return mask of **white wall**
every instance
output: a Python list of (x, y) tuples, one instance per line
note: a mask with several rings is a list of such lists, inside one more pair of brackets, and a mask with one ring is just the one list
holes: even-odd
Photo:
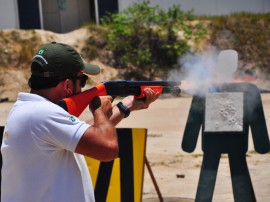
[[(193, 10), (195, 15), (224, 15), (243, 11), (247, 12), (262, 13), (270, 12), (270, 0), (150, 0), (152, 6), (158, 4), (161, 8), (166, 9), (175, 4), (181, 5), (182, 9), (186, 11)], [(90, 19), (89, 6), (89, 0), (68, 0), (64, 1), (50, 0), (39, 0), (42, 2), (43, 18), (43, 22), (42, 24), (43, 28), (57, 32), (67, 32), (75, 29), (85, 22)], [(0, 0), (0, 29), (18, 29), (19, 27), (17, 0)], [(119, 0), (119, 9), (120, 11), (126, 8), (132, 4), (132, 2), (140, 2), (143, 0)], [(59, 11), (59, 5), (56, 3), (63, 2), (62, 8)]]
[[(166, 9), (170, 7), (175, 4), (176, 5), (181, 5), (182, 10), (188, 11), (193, 10), (195, 15), (225, 15), (237, 12), (242, 12), (265, 13), (270, 12), (270, 0), (150, 0), (150, 5), (154, 5), (158, 4), (160, 8)], [(143, 2), (140, 0), (119, 0), (119, 10), (122, 10), (126, 8), (134, 2)]]
[(0, 29), (14, 29), (19, 28), (18, 10), (17, 5), (17, 1), (15, 0), (0, 0)]

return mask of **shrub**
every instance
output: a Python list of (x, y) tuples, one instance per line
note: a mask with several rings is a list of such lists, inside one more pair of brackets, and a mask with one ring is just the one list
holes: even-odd
[(192, 12), (185, 12), (181, 10), (180, 6), (173, 6), (166, 11), (162, 10), (157, 6), (150, 7), (149, 1), (144, 1), (141, 3), (134, 3), (133, 5), (119, 13), (109, 15), (101, 19), (102, 24), (109, 27), (111, 29), (106, 34), (107, 45), (110, 50), (112, 50), (114, 58), (116, 62), (116, 66), (122, 68), (124, 67), (129, 69), (128, 74), (131, 75), (143, 76), (148, 78), (152, 78), (165, 72), (176, 64), (178, 58), (191, 48), (190, 43), (195, 44), (199, 42), (206, 34), (206, 30), (203, 25), (197, 22), (193, 21), (193, 17)]

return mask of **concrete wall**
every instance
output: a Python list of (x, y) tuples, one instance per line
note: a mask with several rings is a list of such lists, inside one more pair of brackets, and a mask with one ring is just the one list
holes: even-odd
[(78, 28), (79, 27), (90, 19), (89, 6), (89, 1), (87, 0), (70, 0), (62, 1), (48, 0), (44, 0), (42, 1), (42, 5), (43, 21), (44, 29), (49, 30), (60, 33), (63, 33), (71, 31)]
[[(177, 5), (181, 5), (181, 8), (186, 11), (193, 10), (195, 15), (225, 15), (237, 12), (242, 12), (265, 13), (270, 12), (270, 0), (150, 0), (150, 5), (154, 5), (158, 4), (160, 8), (166, 9), (170, 7), (175, 4)], [(119, 0), (119, 10), (122, 10), (126, 8), (130, 5), (135, 2), (142, 2), (139, 0)]]
[[(40, 6), (41, 28), (60, 33), (68, 32), (78, 28), (84, 23), (90, 21), (89, 0), (38, 0), (42, 2)], [(186, 11), (193, 10), (194, 15), (224, 15), (239, 12), (265, 13), (270, 12), (270, 0), (150, 0), (150, 5), (159, 5), (160, 8), (167, 9), (173, 5), (181, 5), (181, 8)], [(0, 0), (0, 29), (20, 29), (17, 0)], [(143, 0), (118, 0), (119, 9), (120, 11), (126, 8), (135, 2), (140, 2)], [(26, 2), (28, 0), (20, 0)]]
[(18, 10), (17, 5), (17, 0), (0, 0), (0, 29), (10, 29), (19, 28)]
[[(86, 22), (89, 22), (90, 18), (89, 5), (89, 0), (67, 0), (63, 1), (53, 0), (40, 0), (41, 3), (40, 8), (40, 13), (43, 13), (43, 15), (40, 15), (42, 19), (41, 26), (44, 29), (60, 33), (68, 32), (76, 29)], [(19, 14), (17, 0), (0, 0), (0, 29), (19, 29), (20, 27), (19, 18)]]

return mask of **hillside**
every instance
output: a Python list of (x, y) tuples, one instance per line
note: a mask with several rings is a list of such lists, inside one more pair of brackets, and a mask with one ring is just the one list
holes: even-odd
[[(106, 43), (99, 30), (91, 31), (91, 27), (78, 29), (64, 34), (59, 34), (48, 31), (40, 30), (0, 30), (0, 98), (8, 98), (15, 101), (18, 91), (29, 91), (27, 83), (29, 75), (29, 67), (34, 53), (40, 45), (48, 42), (55, 41), (68, 44), (76, 48), (82, 55), (85, 61), (100, 65), (102, 69), (101, 75), (95, 77), (91, 77), (91, 81), (88, 83), (88, 87), (94, 84), (105, 80), (116, 79), (123, 79), (119, 73), (119, 69), (113, 66), (112, 55), (109, 50), (96, 47), (90, 47), (88, 43), (90, 39), (95, 40), (94, 44), (102, 44)], [(232, 49), (237, 50), (239, 57), (238, 67), (242, 71), (249, 69), (256, 72), (257, 77), (259, 78), (256, 84), (265, 89), (270, 89), (269, 81), (270, 61), (269, 57), (270, 53), (270, 42), (269, 38), (270, 34), (270, 16), (266, 15), (262, 16), (258, 15), (237, 14), (232, 16), (210, 17), (200, 19), (207, 27), (208, 31), (208, 35), (200, 44), (199, 51), (205, 55), (205, 50), (213, 49), (217, 50)]]
[[(69, 33), (63, 34), (59, 34), (48, 31), (40, 30), (4, 30), (0, 31), (0, 98), (9, 98), (9, 100), (15, 100), (19, 91), (23, 91), (27, 92), (29, 89), (27, 84), (30, 73), (29, 72), (29, 68), (31, 63), (31, 59), (36, 51), (40, 45), (48, 42), (55, 41), (68, 44), (76, 48), (80, 52), (89, 36), (90, 33), (88, 29), (82, 28)], [(92, 77), (92, 83), (95, 83), (117, 77), (117, 71), (113, 68), (101, 63), (99, 60), (89, 61), (88, 56), (82, 55), (85, 62), (89, 62), (100, 65), (102, 69), (102, 74)]]

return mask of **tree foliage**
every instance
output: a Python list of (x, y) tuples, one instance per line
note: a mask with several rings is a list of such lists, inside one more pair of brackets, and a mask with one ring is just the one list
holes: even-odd
[(110, 50), (112, 50), (114, 58), (118, 67), (122, 67), (129, 68), (128, 74), (137, 75), (143, 75), (149, 78), (156, 76), (159, 73), (163, 73), (174, 66), (177, 62), (178, 58), (191, 48), (190, 44), (198, 43), (206, 34), (206, 29), (202, 24), (193, 20), (192, 12), (186, 12), (182, 11), (180, 6), (174, 5), (166, 11), (159, 8), (159, 6), (150, 6), (149, 1), (144, 1), (141, 3), (136, 3), (124, 10), (118, 13), (109, 15), (105, 17), (101, 20), (102, 24), (109, 27), (109, 30), (106, 34), (107, 45)]

